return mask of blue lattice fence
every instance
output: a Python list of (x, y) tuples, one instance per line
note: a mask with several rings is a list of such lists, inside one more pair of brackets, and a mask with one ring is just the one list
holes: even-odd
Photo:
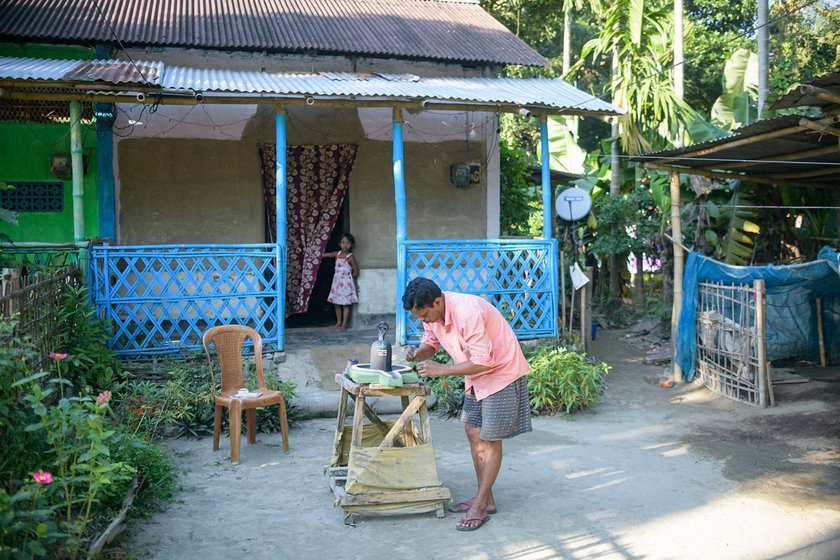
[(279, 320), (284, 310), (283, 298), (277, 296), (285, 291), (285, 256), (280, 246), (273, 244), (248, 245), (102, 246), (92, 247), (90, 259), (90, 282), (93, 302), (100, 316), (113, 322), (114, 330), (111, 346), (117, 354), (130, 356), (157, 355), (177, 352), (182, 349), (200, 349), (203, 331), (216, 324), (247, 324), (261, 334), (266, 349), (283, 349), (283, 330)]
[(416, 277), (425, 277), (434, 280), (444, 291), (456, 291), (479, 295), (491, 302), (502, 312), (520, 339), (525, 339), (557, 336), (557, 262), (558, 248), (556, 240), (465, 240), (461, 241), (406, 241), (399, 244), (397, 294), (397, 338), (402, 344), (419, 342), (423, 332), (421, 323), (402, 310), (401, 300), (406, 283)]

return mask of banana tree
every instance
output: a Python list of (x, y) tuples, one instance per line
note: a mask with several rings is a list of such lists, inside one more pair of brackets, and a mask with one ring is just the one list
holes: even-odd
[(758, 58), (756, 54), (744, 48), (738, 48), (726, 62), (722, 82), (723, 88), (721, 96), (715, 101), (711, 111), (712, 121), (730, 130), (748, 124), (757, 119)]

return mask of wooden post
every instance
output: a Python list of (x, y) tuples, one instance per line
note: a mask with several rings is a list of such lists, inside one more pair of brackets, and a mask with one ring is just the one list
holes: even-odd
[(680, 190), (679, 173), (673, 170), (670, 175), (671, 217), (671, 224), (673, 244), (673, 302), (671, 324), (671, 344), (674, 382), (683, 382), (683, 372), (676, 360), (676, 336), (682, 304), (683, 288), (683, 272), (685, 256), (682, 246)]
[(820, 364), (823, 368), (827, 366), (827, 358), (825, 349), (822, 310), (821, 298), (817, 297), (816, 300), (816, 317), (818, 333), (819, 352)]
[(753, 286), (754, 286), (755, 308), (755, 328), (756, 350), (758, 366), (757, 379), (758, 403), (762, 408), (774, 403), (772, 391), (772, 385), (769, 376), (766, 354), (766, 333), (765, 284), (764, 280), (755, 280)]
[(586, 299), (586, 287), (585, 285), (580, 288), (580, 330), (581, 328), (580, 337), (581, 343), (583, 347), (583, 351), (587, 352), (587, 343), (585, 330), (585, 326), (587, 318)]
[(584, 342), (584, 351), (588, 353), (591, 352), (592, 340), (592, 305), (593, 283), (594, 272), (593, 267), (589, 266), (584, 268), (584, 273), (589, 280), (586, 285), (582, 288), (585, 312), (582, 313), (582, 330), (583, 328), (582, 339)]
[(562, 308), (560, 324), (565, 331), (566, 311), (565, 289), (566, 285), (565, 277), (565, 261), (564, 252), (561, 246), (560, 251), (560, 288), (561, 310)]

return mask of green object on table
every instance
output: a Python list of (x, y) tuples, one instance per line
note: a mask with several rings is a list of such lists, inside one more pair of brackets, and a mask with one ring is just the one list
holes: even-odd
[(369, 364), (349, 364), (345, 371), (345, 375), (355, 382), (361, 384), (373, 384), (391, 387), (400, 387), (407, 383), (417, 383), (419, 380), (419, 375), (408, 366), (400, 364), (393, 364), (392, 371), (386, 372), (379, 370), (371, 369)]

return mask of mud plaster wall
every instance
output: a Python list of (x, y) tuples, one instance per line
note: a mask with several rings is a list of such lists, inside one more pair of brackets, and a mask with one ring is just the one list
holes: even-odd
[[(275, 143), (275, 117), (273, 108), (261, 106), (246, 127), (241, 140), (162, 139), (158, 138), (122, 139), (117, 148), (120, 179), (120, 244), (238, 243), (260, 243), (265, 241), (264, 216), (258, 147), (260, 143)], [(396, 264), (396, 232), (391, 143), (366, 140), (355, 109), (290, 108), (287, 116), (288, 144), (356, 143), (359, 148), (349, 187), (350, 229), (358, 241), (354, 250), (361, 268), (394, 268)], [(407, 229), (408, 239), (450, 239), (485, 238), (487, 229), (486, 165), (482, 166), (482, 182), (460, 190), (449, 182), (450, 164), (468, 161), (484, 161), (485, 145), (479, 142), (450, 141), (437, 144), (407, 142), (404, 148), (406, 185)]]

